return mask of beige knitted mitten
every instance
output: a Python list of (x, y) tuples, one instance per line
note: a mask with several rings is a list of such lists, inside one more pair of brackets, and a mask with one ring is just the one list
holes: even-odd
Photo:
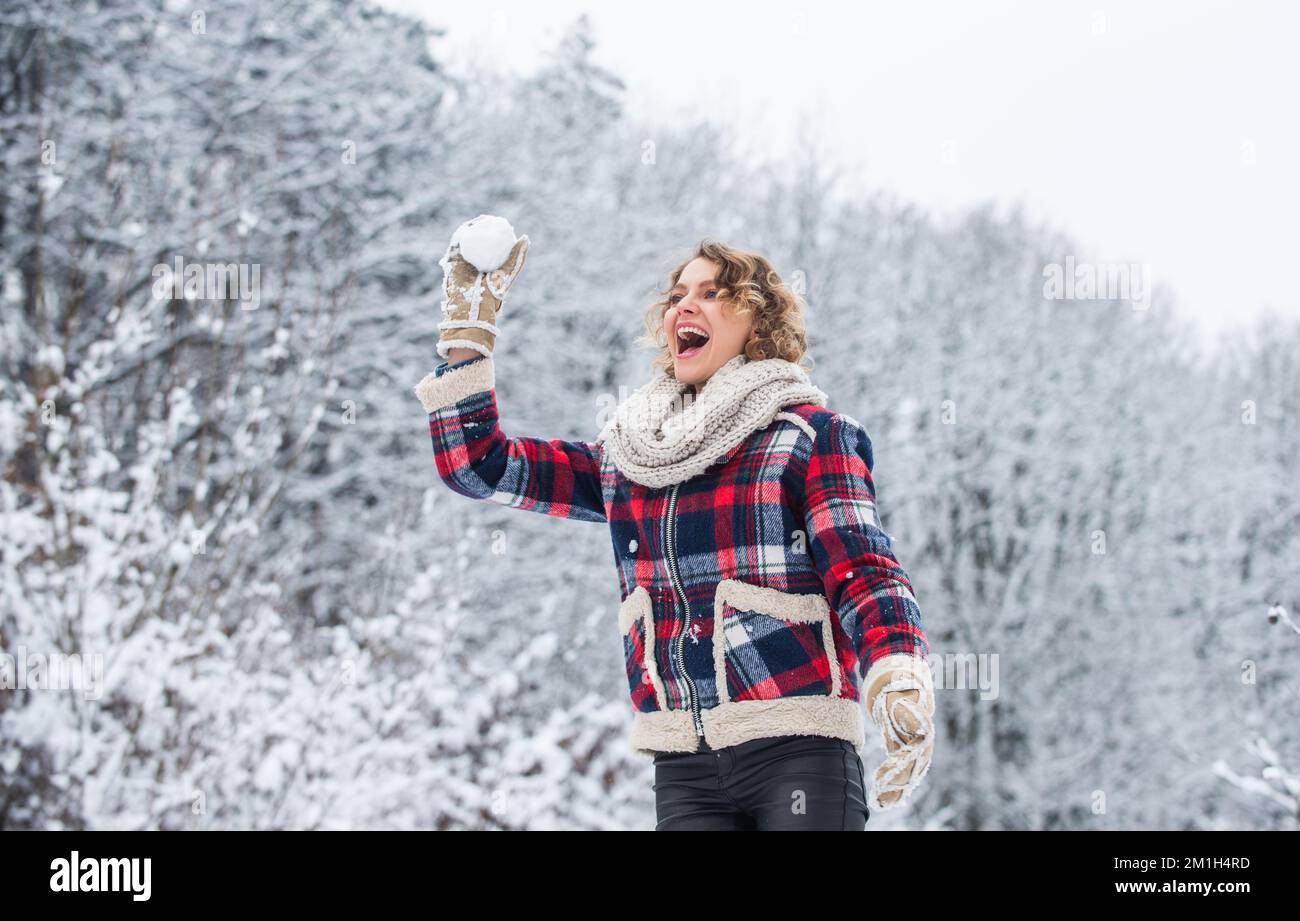
[(481, 215), (458, 229), (440, 262), (444, 271), (442, 308), (444, 319), (437, 325), (441, 333), (436, 348), (439, 356), (447, 361), (451, 348), (468, 348), (490, 358), (499, 330), (496, 321), (509, 288), (525, 264), (530, 240), (526, 235), (520, 236), (498, 267), (485, 272), (469, 262), (462, 253), (458, 238), (465, 229), (486, 216)]
[(934, 743), (933, 715), (935, 708), (933, 680), (928, 664), (921, 657), (893, 654), (873, 664), (866, 693), (867, 706), (873, 722), (883, 732), (887, 758), (874, 773), (872, 794), (877, 808), (890, 808), (901, 804), (927, 773), (932, 759)]

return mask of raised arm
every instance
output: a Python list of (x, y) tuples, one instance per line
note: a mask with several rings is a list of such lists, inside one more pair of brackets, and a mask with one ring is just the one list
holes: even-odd
[(591, 521), (606, 521), (601, 484), (601, 448), (593, 443), (506, 436), (500, 429), (495, 390), (494, 348), (499, 329), (496, 323), (509, 289), (525, 265), (530, 243), (528, 236), (516, 237), (507, 220), (483, 214), (458, 226), (440, 262), (444, 271), (442, 313), (437, 351), (443, 362), (418, 383), (413, 390), (428, 414), (435, 460), (440, 477), (458, 494), (559, 517)]
[(441, 364), (414, 388), (428, 415), (434, 455), (439, 476), (458, 494), (558, 517), (589, 521), (607, 521), (601, 487), (601, 447), (596, 443), (507, 436), (500, 430), (495, 391), (494, 357), (479, 355), (463, 361)]
[(507, 436), (499, 428), (494, 359), (477, 356), (465, 362), (439, 365), (414, 389), (429, 416), (429, 433), (433, 438), (433, 456), (443, 482), (463, 496), (482, 498), (518, 509), (526, 509), (559, 518), (575, 518), (584, 522), (602, 522), (606, 519), (601, 491), (601, 446), (590, 442)]

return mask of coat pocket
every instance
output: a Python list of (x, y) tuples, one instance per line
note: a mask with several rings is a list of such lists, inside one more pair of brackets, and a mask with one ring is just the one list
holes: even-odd
[(653, 613), (650, 594), (643, 586), (637, 586), (620, 605), (619, 626), (622, 638), (626, 671), (633, 710), (647, 712), (665, 709), (663, 705), (664, 695), (653, 655), (655, 639)]
[(748, 700), (768, 700), (800, 696), (840, 697), (841, 676), (835, 651), (829, 605), (820, 594), (795, 594), (730, 579), (719, 582), (715, 595), (715, 665), (720, 702)]

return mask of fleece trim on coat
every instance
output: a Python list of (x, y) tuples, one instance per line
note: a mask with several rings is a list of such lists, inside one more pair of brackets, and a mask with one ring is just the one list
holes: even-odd
[(494, 364), (489, 355), (483, 359), (475, 358), (461, 364), (448, 366), (450, 370), (441, 375), (436, 371), (428, 373), (414, 388), (414, 392), (428, 414), (459, 402), (472, 394), (489, 391), (495, 387)]
[[(703, 711), (705, 737), (713, 750), (757, 739), (786, 735), (816, 735), (849, 741), (861, 755), (865, 747), (865, 721), (860, 703), (846, 699), (786, 698), (787, 699), (743, 701), (721, 704)], [(693, 752), (698, 750), (698, 741), (689, 710), (635, 712), (627, 741), (629, 750), (638, 755), (652, 758), (656, 752)]]
[[(780, 621), (812, 624), (820, 638), (819, 658), (812, 664), (819, 669), (824, 668), (830, 679), (829, 692), (831, 697), (839, 698), (842, 684), (842, 670), (838, 662), (831, 659), (835, 646), (829, 607), (821, 594), (791, 594), (731, 579), (725, 579), (718, 583), (715, 599), (715, 633), (714, 652), (718, 694), (721, 703), (730, 703), (728, 682), (720, 679), (727, 674), (727, 657), (747, 648), (751, 643), (750, 628), (743, 622), (744, 612), (751, 612), (771, 624)], [(816, 640), (810, 634), (806, 640)]]

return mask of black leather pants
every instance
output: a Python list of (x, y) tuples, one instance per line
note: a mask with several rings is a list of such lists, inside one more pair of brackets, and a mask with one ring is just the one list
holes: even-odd
[(685, 753), (661, 752), (654, 756), (657, 830), (863, 830), (871, 814), (865, 800), (864, 765), (850, 741), (812, 735), (789, 735), (755, 740), (714, 750), (701, 740), (703, 751)]

